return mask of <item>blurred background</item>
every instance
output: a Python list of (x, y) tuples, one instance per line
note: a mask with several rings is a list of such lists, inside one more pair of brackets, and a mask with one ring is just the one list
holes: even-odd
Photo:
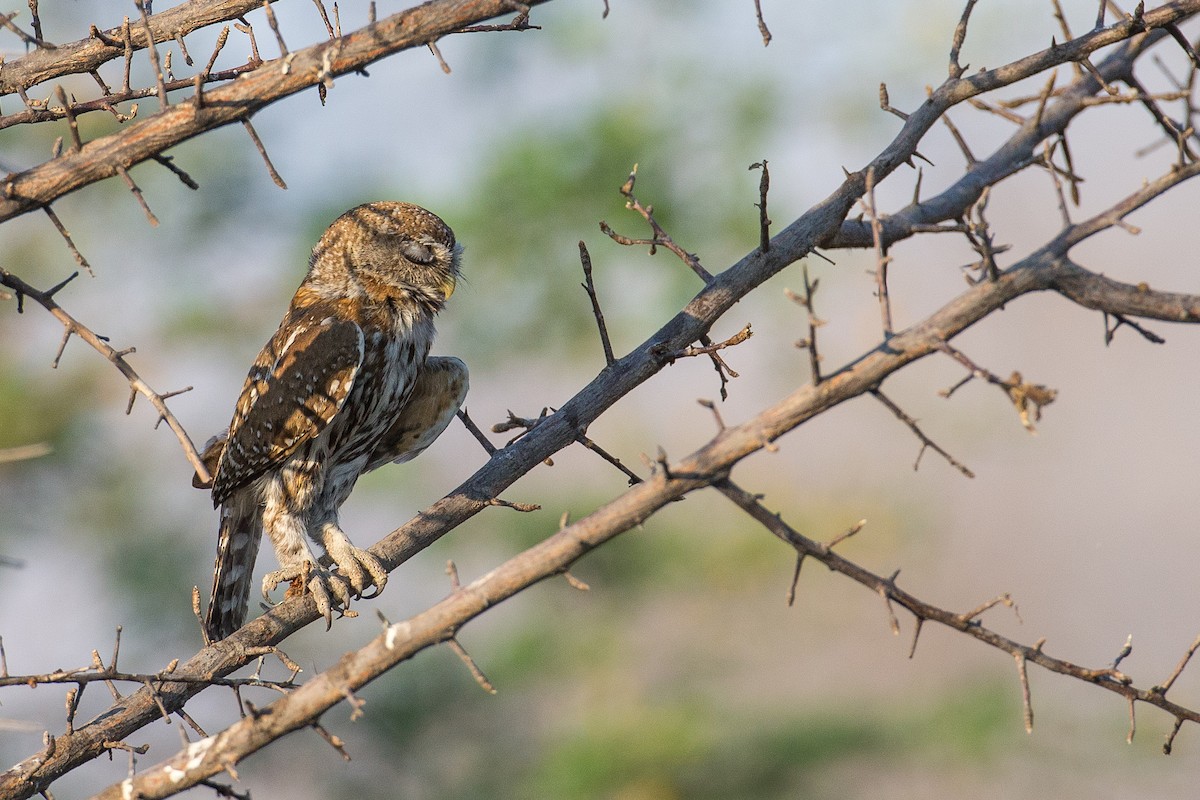
[[(847, 0), (839, 5), (762, 0), (773, 41), (764, 49), (751, 3), (611, 0), (559, 0), (533, 10), (540, 31), (459, 35), (439, 42), (451, 75), (426, 51), (408, 51), (336, 82), (323, 109), (312, 91), (271, 106), (253, 120), (289, 190), (277, 189), (240, 125), (211, 133), (170, 152), (202, 186), (194, 193), (153, 163), (131, 171), (162, 224), (154, 229), (119, 181), (90, 186), (54, 206), (94, 268), (57, 297), (64, 307), (119, 348), (137, 346), (132, 364), (157, 391), (195, 387), (169, 403), (198, 444), (227, 423), (248, 365), (277, 325), (319, 233), (339, 212), (368, 199), (409, 199), (440, 213), (465, 245), (465, 280), (441, 319), (436, 352), (460, 355), (472, 368), (469, 413), (482, 426), (560, 405), (604, 366), (575, 245), (585, 240), (617, 355), (637, 346), (701, 288), (674, 256), (618, 246), (598, 231), (600, 219), (632, 237), (646, 230), (616, 191), (638, 163), (637, 193), (677, 241), (717, 273), (757, 246), (757, 160), (771, 161), (770, 212), (778, 230), (868, 162), (896, 133), (900, 121), (878, 109), (878, 82), (887, 81), (893, 107), (912, 110), (945, 75), (948, 46), (963, 5), (949, 0)], [(1030, 667), (1036, 730), (1026, 736), (1012, 658), (931, 625), (910, 661), (911, 618), (896, 639), (878, 596), (810, 562), (787, 608), (793, 554), (715, 492), (674, 504), (575, 567), (589, 593), (552, 580), (490, 611), (459, 636), (500, 692), (486, 695), (448, 648), (426, 651), (362, 691), (364, 716), (352, 724), (344, 706), (323, 718), (354, 759), (347, 764), (312, 731), (299, 732), (239, 765), (241, 788), (271, 798), (837, 798), (950, 796), (1123, 797), (1193, 791), (1200, 776), (1200, 734), (1185, 727), (1170, 758), (1159, 752), (1172, 718), (1139, 706), (1137, 738), (1127, 746), (1128, 708), (1118, 696)], [(1121, 668), (1145, 688), (1164, 680), (1200, 629), (1195, 492), (1200, 456), (1200, 330), (1149, 322), (1168, 344), (1154, 346), (1126, 328), (1106, 348), (1102, 318), (1055, 296), (1023, 297), (954, 342), (981, 365), (1059, 390), (1031, 437), (1001, 392), (976, 380), (947, 400), (937, 395), (965, 374), (948, 357), (926, 358), (883, 387), (933, 438), (978, 474), (969, 481), (931, 452), (912, 470), (920, 443), (876, 401), (860, 398), (818, 418), (739, 466), (733, 477), (806, 535), (827, 540), (863, 517), (868, 525), (839, 551), (930, 602), (959, 611), (1010, 591), (1021, 609), (989, 611), (987, 625), (1077, 664), (1108, 666), (1131, 634), (1134, 650)], [(76, 340), (51, 370), (62, 328), (42, 309), (0, 302), (0, 448), (48, 443), (49, 456), (0, 465), (0, 555), (22, 566), (0, 565), (0, 630), (11, 674), (83, 666), (123, 628), (120, 666), (152, 673), (201, 645), (189, 591), (209, 586), (217, 520), (174, 438), (142, 400), (124, 417), (128, 387), (110, 364)], [(467, 582), (623, 491), (625, 478), (591, 453), (572, 447), (509, 489), (505, 499), (543, 505), (536, 514), (490, 509), (402, 567), (384, 595), (326, 633), (314, 626), (284, 644), (309, 677), (377, 634), (376, 608), (395, 621), (421, 611), (448, 593), (448, 558)], [(783, 293), (803, 288), (795, 265), (742, 301), (712, 332), (720, 340), (752, 322), (754, 337), (725, 356), (739, 374), (720, 413), (737, 424), (808, 380), (804, 315)], [(719, 383), (708, 361), (693, 358), (666, 369), (598, 420), (588, 435), (636, 470), (659, 445), (675, 459), (706, 443), (715, 428), (696, 398), (718, 399)], [(1112, 230), (1076, 250), (1079, 263), (1117, 279), (1196, 293), (1199, 185), (1185, 185), (1131, 218), (1141, 236)], [(1070, 128), (1075, 170), (1086, 178), (1076, 220), (1103, 209), (1169, 167), (1173, 147), (1133, 155), (1162, 137), (1142, 108), (1115, 104), (1089, 111)], [(487, 456), (457, 422), (419, 461), (368, 475), (342, 512), (346, 530), (365, 547), (462, 482)], [(871, 253), (829, 252), (836, 265), (811, 259), (826, 373), (878, 344)], [(964, 289), (962, 268), (976, 258), (959, 237), (920, 237), (894, 247), (891, 286), (897, 328), (920, 320)], [(974, 69), (1012, 61), (1062, 37), (1046, 0), (1006, 0), (977, 7), (962, 59)], [(1053, 235), (1061, 223), (1049, 176), (1029, 170), (994, 189), (988, 213), (1008, 266)], [(62, 731), (64, 686), (0, 692), (0, 767), (39, 751), (44, 730)], [(44, 288), (76, 269), (46, 217), (31, 213), (0, 228), (4, 267)], [(121, 21), (111, 3), (41, 3), (46, 38), (62, 42)], [(0, 166), (15, 171), (45, 161), (58, 128), (14, 126), (0, 134)], [(941, 125), (924, 140), (923, 197), (960, 177), (964, 158)], [(51, 787), (57, 797), (86, 796), (126, 776), (124, 755), (82, 768)], [(1010, 122), (962, 107), (950, 114), (981, 158), (1011, 134)], [(276, 3), (281, 30), (293, 51), (326, 35), (311, 3)], [(237, 718), (233, 695), (210, 689), (187, 708), (212, 733)], [(149, 766), (178, 749), (178, 732), (158, 722), (133, 736)], [(908, 203), (916, 173), (902, 169), (876, 190), (883, 212)], [(1095, 23), (1095, 0), (1062, 2), (1077, 34)], [(1171, 692), (1184, 705), (1200, 704), (1200, 673), (1193, 667)], [(114, 119), (94, 113), (79, 120), (85, 139), (112, 131)], [(249, 46), (235, 31), (218, 66), (242, 63)], [(80, 722), (109, 705), (106, 689), (85, 692)], [(261, 12), (250, 15), (266, 58), (276, 53)], [(217, 32), (190, 34), (189, 51), (202, 61)], [(346, 30), (366, 21), (365, 3), (340, 9)], [(1155, 90), (1169, 83), (1147, 58), (1138, 73)], [(1161, 46), (1163, 64), (1184, 74), (1177, 47)], [(10, 60), (24, 51), (11, 36), (0, 43)], [(1003, 96), (1038, 92), (1043, 75)], [(100, 71), (119, 85), (120, 61)], [(90, 78), (66, 87), (91, 97)], [(383, 0), (381, 18), (408, 4)]]

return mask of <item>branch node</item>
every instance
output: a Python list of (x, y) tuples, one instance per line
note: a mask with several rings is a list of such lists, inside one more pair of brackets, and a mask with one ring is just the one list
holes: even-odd
[[(886, 611), (888, 615), (890, 630), (894, 636), (899, 636), (901, 632), (899, 622), (894, 611), (891, 600), (892, 593), (895, 588), (895, 580), (901, 570), (897, 569), (892, 575), (879, 584), (877, 591), (884, 602)], [(866, 524), (864, 519), (862, 524)]]

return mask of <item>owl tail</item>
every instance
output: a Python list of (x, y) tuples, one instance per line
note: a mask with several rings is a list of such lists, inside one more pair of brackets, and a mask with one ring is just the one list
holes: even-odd
[(246, 618), (254, 565), (262, 536), (262, 524), (261, 511), (251, 492), (234, 492), (221, 507), (219, 536), (215, 563), (213, 588), (204, 623), (205, 630), (211, 642), (224, 639), (242, 626)]

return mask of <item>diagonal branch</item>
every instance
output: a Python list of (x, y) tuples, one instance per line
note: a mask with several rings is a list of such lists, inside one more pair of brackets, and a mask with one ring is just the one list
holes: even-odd
[[(117, 174), (117, 167), (129, 168), (206, 131), (246, 119), (267, 105), (340, 75), (358, 71), (377, 60), (406, 49), (419, 46), (473, 22), (497, 16), (511, 10), (506, 0), (436, 0), (388, 17), (332, 41), (327, 40), (287, 55), (287, 70), (282, 69), (283, 58), (263, 63), (259, 69), (245, 73), (236, 81), (205, 92), (201, 108), (192, 103), (176, 104), (153, 116), (87, 143), (79, 152), (69, 153), (20, 173), (9, 176), (0, 186), (0, 223), (46, 204), (63, 195)], [(531, 0), (531, 6), (550, 0)], [(130, 36), (137, 34), (137, 27), (130, 27)]]
[[(382, 642), (389, 658), (402, 659), (416, 650), (407, 643), (420, 633), (430, 644), (445, 640), (463, 623), (508, 595), (491, 590), (517, 591), (566, 566), (593, 547), (644, 521), (665, 505), (691, 491), (720, 482), (734, 465), (813, 417), (876, 386), (897, 370), (937, 350), (941, 344), (1025, 293), (1058, 289), (1058, 281), (1072, 277), (1066, 258), (1070, 248), (1088, 236), (1118, 224), (1123, 216), (1197, 172), (1193, 164), (1150, 183), (1105, 214), (1071, 227), (1053, 241), (990, 280), (973, 286), (922, 322), (895, 334), (889, 341), (829, 375), (816, 386), (804, 386), (745, 423), (721, 431), (711, 442), (535, 548), (530, 560), (510, 564), (467, 587), (420, 617), (421, 631), (410, 622), (390, 627)], [(630, 391), (663, 369), (662, 353), (679, 352), (706, 336), (715, 322), (751, 291), (840, 230), (849, 211), (865, 191), (865, 170), (850, 175), (839, 188), (772, 238), (768, 249), (758, 248), (718, 275), (646, 342), (604, 370), (574, 397), (517, 441), (502, 449), (460, 487), (371, 548), (391, 570), (490, 504), (490, 500), (552, 454), (576, 441), (588, 425)], [(200, 688), (183, 680), (135, 692), (88, 724), (56, 738), (55, 750), (30, 757), (0, 776), (0, 797), (29, 797), (71, 769), (105, 751), (105, 742), (120, 741), (164, 712), (174, 713)], [(1039, 57), (943, 84), (906, 120), (898, 136), (870, 165), (879, 181), (911, 158), (918, 142), (948, 107), (996, 86), (1021, 79), (1080, 50), (1119, 41), (1122, 22)], [(179, 667), (178, 674), (223, 676), (249, 661), (255, 648), (276, 643), (319, 617), (310, 595), (287, 600), (225, 640), (205, 648)], [(125, 130), (157, 130), (155, 120), (174, 114), (208, 114), (210, 98), (249, 103), (232, 85), (209, 93), (203, 110), (175, 107)], [(434, 2), (397, 16), (433, 24), (427, 14), (465, 6), (495, 8), (506, 3)], [(1200, 0), (1187, 0), (1145, 14), (1145, 21), (1175, 19), (1200, 6)], [(265, 77), (257, 71), (242, 80), (271, 91), (283, 91), (277, 69)], [(299, 723), (300, 717), (257, 715), (266, 725)], [(110, 137), (85, 144), (84, 153), (106, 141), (119, 152), (128, 142)], [(260, 734), (247, 725), (236, 730), (252, 745)], [(388, 19), (377, 24), (379, 35), (398, 35)], [(321, 699), (322, 682), (314, 681), (306, 700)], [(311, 50), (298, 51), (289, 76), (297, 75), (300, 58)], [(22, 213), (9, 202), (0, 206), (6, 214)], [(217, 106), (217, 113), (248, 114)], [(431, 29), (414, 23), (415, 36)]]
[[(592, 547), (644, 521), (666, 505), (689, 492), (721, 481), (738, 461), (766, 447), (787, 432), (840, 403), (867, 392), (904, 366), (937, 351), (942, 343), (1024, 294), (1051, 289), (1060, 276), (1065, 253), (1081, 234), (1072, 229), (991, 280), (976, 284), (925, 320), (893, 336), (890, 340), (825, 378), (820, 384), (804, 386), (741, 425), (723, 429), (711, 442), (662, 473), (631, 488), (611, 503), (542, 544), (556, 549), (552, 558), (541, 548), (518, 570), (526, 586), (570, 563)], [(518, 440), (500, 450), (464, 484), (370, 548), (390, 571), (490, 504), (490, 500), (551, 455), (574, 442), (589, 423), (664, 366), (656, 352), (685, 348), (697, 339), (741, 297), (783, 267), (808, 252), (814, 242), (838, 223), (850, 204), (845, 186), (830, 199), (816, 206), (775, 237), (768, 252), (756, 250), (714, 278), (680, 313), (638, 348), (602, 372), (559, 409)], [(103, 752), (105, 742), (120, 740), (160, 716), (159, 705), (172, 714), (200, 689), (196, 684), (163, 682), (155, 697), (141, 689), (90, 723), (59, 737), (53, 754), (31, 756), (0, 776), (0, 797), (27, 798), (69, 770)], [(224, 676), (251, 660), (253, 649), (276, 644), (319, 617), (311, 595), (283, 602), (225, 640), (205, 648), (179, 667), (177, 673)], [(442, 641), (465, 622), (502, 598), (490, 592), (480, 598), (467, 589), (431, 610), (422, 647)], [(1175, 184), (1200, 171), (1198, 164), (1148, 183), (1120, 206), (1143, 204)], [(1098, 217), (1115, 224), (1111, 210), (1072, 227), (1096, 233)], [(498, 581), (512, 578), (511, 572), (490, 573)]]
[[(13, 93), (62, 76), (95, 70), (109, 61), (125, 57), (122, 27), (103, 30), (96, 29), (85, 39), (58, 45), (53, 49), (39, 49), (0, 65), (0, 96)], [(158, 42), (180, 38), (196, 30), (221, 22), (240, 18), (263, 6), (263, 0), (191, 0), (148, 17), (150, 35)], [(143, 49), (148, 45), (146, 28), (131, 25), (129, 32), (134, 49)]]
[[(1050, 671), (1093, 684), (1133, 701), (1140, 701), (1167, 711), (1178, 719), (1200, 723), (1200, 712), (1167, 699), (1165, 687), (1136, 688), (1129, 679), (1113, 667), (1089, 668), (1047, 655), (1039, 642), (1031, 646), (1010, 639), (982, 625), (977, 618), (981, 610), (1008, 599), (1004, 596), (976, 610), (958, 614), (932, 605), (897, 587), (893, 576), (887, 578), (874, 573), (839, 555), (828, 546), (800, 534), (763, 506), (754, 495), (727, 480), (714, 485), (718, 490), (776, 536), (796, 549), (801, 556), (817, 559), (831, 569), (879, 593), (912, 613), (918, 622), (933, 621), (976, 639), (1020, 659), (1019, 663), (1032, 662)], [(1031, 728), (1031, 716), (1027, 700), (1025, 709), (1027, 730)], [(1022, 680), (1023, 689), (1028, 683)]]
[[(913, 203), (894, 214), (881, 216), (882, 243), (886, 246), (925, 230), (930, 224), (959, 219), (978, 200), (986, 187), (997, 184), (1041, 158), (1038, 149), (1042, 141), (1062, 133), (1076, 117), (1089, 107), (1100, 85), (1089, 75), (1084, 75), (1056, 93), (1055, 98), (1024, 124), (989, 157), (980, 161), (960, 179), (938, 195)], [(1096, 67), (1108, 82), (1123, 81), (1132, 76), (1134, 63), (1143, 52), (1169, 36), (1161, 29), (1155, 29), (1142, 36), (1124, 42)], [(827, 248), (869, 248), (875, 245), (875, 233), (869, 220), (850, 219), (843, 222), (836, 234), (820, 244)], [(990, 75), (989, 85), (1032, 59), (1045, 61), (1044, 70), (1063, 62), (1053, 57), (1111, 29), (1104, 29), (980, 75)], [(948, 87), (944, 83), (930, 99), (934, 102)], [(1195, 14), (1200, 6), (1182, 10), (1186, 14)], [(914, 151), (920, 136), (911, 139)], [(1150, 13), (1173, 10), (1165, 6)], [(914, 121), (910, 118), (903, 127), (908, 128)], [(903, 128), (896, 141), (905, 137)], [(1022, 77), (1033, 75), (1021, 70)], [(877, 183), (884, 176), (876, 174)], [(926, 110), (923, 105), (917, 114)]]
[(199, 475), (207, 480), (208, 472), (184, 427), (166, 405), (166, 399), (181, 392), (158, 394), (142, 379), (124, 357), (133, 350), (118, 351), (111, 347), (106, 340), (81, 323), (56, 303), (53, 296), (65, 283), (45, 292), (35, 289), (18, 277), (0, 267), (0, 284), (8, 287), (17, 293), (18, 298), (28, 297), (41, 305), (64, 326), (64, 336), (55, 363), (55, 367), (70, 336), (77, 336), (115, 365), (131, 386), (130, 408), (135, 397), (140, 394), (146, 398), (158, 413), (160, 421), (165, 421), (177, 437), (189, 462)]

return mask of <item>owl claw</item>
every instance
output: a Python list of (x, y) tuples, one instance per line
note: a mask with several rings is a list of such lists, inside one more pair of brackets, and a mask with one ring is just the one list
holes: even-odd
[[(299, 581), (313, 597), (320, 615), (326, 622), (326, 629), (330, 630), (334, 609), (343, 612), (349, 609), (351, 598), (351, 587), (344, 576), (331, 573), (310, 561), (306, 560), (300, 564), (275, 571), (264, 576), (262, 584), (263, 599), (269, 604), (273, 605), (269, 594), (282, 583)], [(289, 589), (287, 595), (293, 595), (293, 590)]]
[[(332, 541), (325, 541), (327, 555), (323, 562), (327, 560), (332, 564), (336, 564), (340, 576), (352, 587), (355, 599), (368, 599), (379, 596), (387, 582), (388, 572), (380, 559), (368, 551), (354, 547), (347, 539), (342, 542)], [(369, 594), (363, 594), (371, 586), (376, 588)]]

